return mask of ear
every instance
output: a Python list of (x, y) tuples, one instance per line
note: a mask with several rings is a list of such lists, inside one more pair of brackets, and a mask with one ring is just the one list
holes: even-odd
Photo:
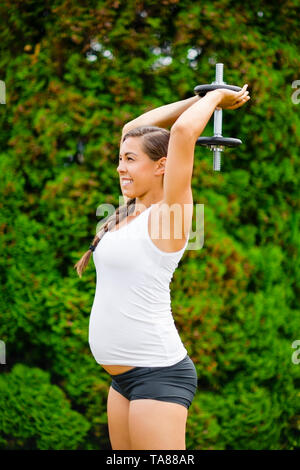
[(164, 174), (166, 161), (166, 157), (162, 157), (162, 158), (158, 160), (157, 164), (156, 173), (157, 174), (159, 175)]

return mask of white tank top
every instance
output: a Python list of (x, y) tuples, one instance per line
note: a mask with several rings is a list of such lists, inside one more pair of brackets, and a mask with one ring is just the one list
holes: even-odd
[(180, 251), (169, 253), (161, 251), (152, 241), (148, 232), (148, 219), (152, 205), (134, 219), (113, 232), (106, 232), (93, 253), (93, 258), (96, 269), (96, 289), (89, 322), (89, 344), (96, 362), (105, 365), (121, 365), (151, 367), (170, 366), (180, 361), (187, 355), (187, 351), (182, 343), (173, 319), (171, 308), (170, 290), (169, 286), (175, 270), (187, 246), (189, 237), (185, 245)]

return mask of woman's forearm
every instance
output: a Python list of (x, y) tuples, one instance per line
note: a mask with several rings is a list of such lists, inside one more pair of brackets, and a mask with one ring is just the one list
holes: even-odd
[(199, 101), (195, 103), (191, 106), (184, 112), (180, 116), (175, 123), (174, 126), (179, 126), (189, 131), (189, 133), (197, 139), (202, 133), (206, 126), (213, 113), (221, 100), (221, 96), (218, 90), (213, 91), (209, 92)]
[(169, 126), (172, 126), (182, 113), (186, 111), (189, 107), (200, 101), (202, 99), (197, 95), (190, 98), (165, 105), (159, 107), (149, 111), (145, 113), (133, 120), (128, 122), (124, 127), (128, 128), (128, 130), (139, 126), (156, 126), (165, 128)]

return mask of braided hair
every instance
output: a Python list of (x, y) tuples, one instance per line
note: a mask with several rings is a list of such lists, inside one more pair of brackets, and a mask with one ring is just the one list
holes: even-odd
[(129, 215), (134, 211), (135, 203), (135, 198), (133, 199), (129, 199), (126, 204), (123, 205), (116, 209), (115, 213), (110, 216), (105, 224), (103, 225), (98, 233), (94, 238), (89, 248), (84, 254), (80, 260), (75, 264), (74, 269), (75, 267), (80, 278), (88, 263), (92, 253), (95, 249), (105, 233), (120, 223), (123, 219)]

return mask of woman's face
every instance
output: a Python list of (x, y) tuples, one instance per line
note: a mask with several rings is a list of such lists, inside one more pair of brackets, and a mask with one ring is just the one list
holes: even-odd
[(120, 179), (120, 184), (123, 196), (125, 196), (129, 198), (142, 197), (148, 192), (153, 190), (160, 182), (162, 172), (157, 170), (161, 165), (160, 160), (164, 160), (164, 158), (157, 161), (151, 160), (148, 155), (143, 152), (141, 148), (141, 137), (129, 137), (121, 144), (119, 162), (117, 169)]

